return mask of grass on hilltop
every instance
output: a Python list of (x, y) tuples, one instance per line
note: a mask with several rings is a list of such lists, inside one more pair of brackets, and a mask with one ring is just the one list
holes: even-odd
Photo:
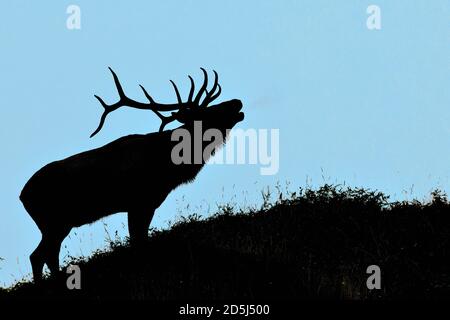
[[(195, 215), (182, 219), (168, 230), (152, 231), (146, 244), (139, 248), (130, 247), (127, 241), (112, 241), (109, 249), (97, 252), (87, 259), (74, 259), (70, 263), (80, 265), (83, 289), (69, 291), (65, 286), (66, 273), (55, 279), (46, 279), (39, 287), (27, 282), (21, 282), (10, 288), (0, 291), (0, 298), (19, 299), (23, 298), (94, 299), (146, 299), (158, 301), (176, 300), (267, 299), (357, 299), (369, 300), (414, 298), (419, 299), (450, 299), (450, 205), (445, 195), (438, 191), (432, 192), (432, 199), (427, 203), (416, 201), (390, 203), (384, 194), (366, 190), (326, 185), (317, 190), (303, 189), (289, 195), (287, 199), (281, 194), (275, 203), (268, 203), (269, 196), (266, 192), (263, 207), (242, 212), (230, 205), (221, 207), (219, 212), (210, 218), (202, 219)], [(368, 276), (366, 270), (369, 265), (377, 265), (381, 268), (382, 290), (368, 290), (366, 284)]]

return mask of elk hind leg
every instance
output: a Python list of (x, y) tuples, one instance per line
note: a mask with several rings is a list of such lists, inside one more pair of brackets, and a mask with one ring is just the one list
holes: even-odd
[(64, 239), (70, 232), (71, 228), (62, 228), (49, 233), (47, 238), (46, 249), (46, 257), (45, 261), (52, 275), (53, 276), (58, 274), (60, 270), (59, 267), (59, 256), (61, 244)]
[(70, 228), (63, 228), (58, 231), (54, 230), (42, 232), (42, 238), (38, 246), (30, 256), (30, 261), (32, 266), (33, 278), (35, 282), (39, 282), (42, 278), (44, 263), (48, 266), (52, 275), (56, 275), (59, 270), (59, 255), (61, 243), (68, 234), (70, 232)]
[(30, 256), (30, 261), (32, 266), (33, 278), (34, 282), (36, 283), (42, 280), (43, 266), (44, 268), (45, 260), (45, 250), (44, 248), (45, 244), (44, 237), (42, 237), (41, 241), (37, 247)]

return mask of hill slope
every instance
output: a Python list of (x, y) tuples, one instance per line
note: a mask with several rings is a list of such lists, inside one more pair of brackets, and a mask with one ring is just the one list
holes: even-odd
[[(445, 196), (434, 191), (432, 202), (424, 204), (419, 202), (389, 203), (383, 194), (359, 189), (342, 189), (327, 185), (317, 190), (303, 190), (287, 199), (281, 199), (272, 205), (265, 203), (262, 209), (244, 213), (234, 213), (231, 207), (222, 208), (222, 212), (206, 220), (200, 220), (193, 217), (178, 223), (169, 230), (152, 232), (148, 242), (142, 248), (132, 248), (126, 243), (114, 243), (111, 250), (95, 254), (87, 261), (73, 261), (81, 267), (82, 289), (69, 291), (65, 286), (65, 278), (49, 280), (38, 286), (27, 283), (21, 283), (12, 288), (0, 292), (0, 298), (64, 298), (105, 299), (114, 298), (162, 300), (223, 299), (381, 299), (414, 298), (441, 299), (450, 298), (450, 205)], [(376, 264), (381, 268), (382, 290), (367, 290), (367, 266)]]

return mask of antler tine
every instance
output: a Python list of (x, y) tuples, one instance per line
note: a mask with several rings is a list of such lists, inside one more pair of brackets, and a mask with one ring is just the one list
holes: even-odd
[(180, 94), (176, 85), (171, 79), (170, 81), (174, 88), (177, 98), (177, 100), (180, 105), (183, 104)]
[[(152, 109), (149, 110), (153, 111), (161, 120), (161, 124), (159, 130), (159, 132), (162, 132), (165, 126), (166, 125), (171, 122), (175, 121), (175, 118), (172, 116), (164, 116), (157, 110), (152, 108)], [(145, 88), (141, 85), (139, 85), (143, 91), (146, 97), (150, 102), (151, 103), (155, 103), (151, 96), (148, 93)], [(179, 96), (179, 94), (175, 84), (171, 81), (174, 86), (175, 90), (177, 93), (177, 99), (178, 97), (180, 102), (181, 98)]]
[[(202, 107), (206, 107), (209, 103), (213, 101), (212, 99), (216, 89), (217, 89), (218, 83), (218, 75), (216, 71), (214, 70), (213, 69), (214, 75), (215, 77), (213, 86), (211, 90), (211, 91), (207, 92), (209, 91), (205, 90), (206, 94), (205, 98), (202, 103), (201, 105)], [(216, 97), (217, 98), (218, 94)], [(220, 92), (219, 93), (220, 95)]]
[(155, 102), (152, 97), (151, 97), (143, 86), (139, 84), (140, 88), (143, 90), (144, 94), (151, 104), (155, 104)]
[(113, 68), (109, 67), (108, 68), (112, 74), (115, 84), (117, 90), (119, 95), (119, 100), (117, 103), (110, 105), (106, 104), (103, 99), (96, 95), (93, 96), (98, 100), (105, 110), (104, 111), (101, 117), (99, 124), (97, 128), (90, 136), (90, 138), (91, 138), (97, 134), (102, 128), (106, 119), (107, 115), (111, 112), (117, 109), (121, 106), (126, 103), (127, 99), (128, 99), (125, 94), (118, 78), (116, 74), (112, 69)]
[(108, 113), (112, 111), (107, 109), (108, 105), (99, 97), (100, 96), (94, 95), (99, 101), (105, 109), (105, 110), (101, 117), (99, 124), (97, 128), (90, 136), (90, 138), (91, 138), (97, 134), (102, 128), (104, 124), (106, 117), (108, 114)]
[(192, 100), (195, 89), (195, 86), (193, 78), (189, 75), (188, 76), (190, 80), (191, 86), (191, 88), (189, 93), (188, 102), (188, 103), (192, 103)]
[(207, 87), (208, 82), (208, 78), (206, 70), (204, 68), (200, 68), (202, 71), (204, 75), (204, 81), (202, 86), (197, 94), (197, 95), (194, 101), (194, 104), (200, 106), (200, 101), (201, 97), (206, 89)]
[(164, 115), (161, 119), (161, 124), (159, 128), (159, 132), (162, 132), (165, 126), (166, 125), (176, 120), (175, 119), (173, 116), (164, 117)]
[(218, 85), (218, 89), (217, 93), (211, 96), (208, 102), (209, 103), (213, 102), (216, 98), (220, 96), (222, 88), (221, 90), (221, 87), (219, 83)]
[(126, 97), (124, 92), (117, 75), (116, 74), (112, 69), (113, 68), (109, 67), (108, 68), (112, 74), (120, 99), (124, 99), (128, 98)]
[(106, 104), (103, 99), (96, 95), (93, 96), (98, 100), (105, 110), (101, 117), (101, 119), (98, 128), (92, 133), (90, 137), (92, 137), (100, 131), (105, 121), (107, 114), (115, 110), (120, 106), (120, 102), (121, 101), (126, 99), (128, 97), (126, 97), (122, 87), (118, 78), (116, 74), (112, 69), (113, 68), (108, 67), (113, 76), (114, 81), (119, 95), (120, 100), (119, 102), (116, 103), (111, 105)]
[(213, 71), (215, 78), (214, 82), (213, 87), (211, 90), (211, 96), (214, 93), (217, 88), (218, 84), (218, 75), (216, 71), (214, 69)]

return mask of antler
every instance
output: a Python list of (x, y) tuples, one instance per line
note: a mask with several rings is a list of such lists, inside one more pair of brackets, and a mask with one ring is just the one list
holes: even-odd
[[(213, 70), (215, 77), (214, 83), (210, 92), (207, 91), (208, 77), (205, 69), (201, 68), (204, 75), (204, 81), (194, 100), (192, 100), (195, 89), (194, 81), (190, 75), (188, 76), (190, 80), (191, 84), (188, 100), (187, 102), (183, 102), (177, 87), (175, 83), (171, 80), (170, 81), (174, 88), (177, 98), (177, 103), (171, 104), (163, 104), (155, 102), (142, 85), (139, 85), (147, 99), (149, 100), (149, 103), (144, 103), (133, 100), (126, 96), (115, 72), (109, 67), (108, 67), (113, 76), (114, 81), (119, 95), (119, 101), (113, 104), (109, 105), (104, 102), (103, 99), (96, 95), (94, 95), (105, 109), (101, 117), (97, 129), (91, 134), (91, 138), (97, 134), (102, 128), (105, 122), (107, 115), (121, 107), (126, 106), (139, 109), (150, 110), (154, 112), (161, 120), (161, 124), (159, 130), (160, 133), (167, 124), (176, 120), (182, 123), (184, 123), (190, 119), (190, 112), (195, 110), (197, 108), (204, 108), (221, 94), (221, 88), (218, 82), (218, 74)], [(176, 110), (179, 112), (172, 112), (171, 116), (165, 116), (161, 114), (161, 112), (172, 111)], [(200, 103), (203, 93), (206, 94), (202, 103)], [(218, 86), (218, 93), (215, 92)]]

